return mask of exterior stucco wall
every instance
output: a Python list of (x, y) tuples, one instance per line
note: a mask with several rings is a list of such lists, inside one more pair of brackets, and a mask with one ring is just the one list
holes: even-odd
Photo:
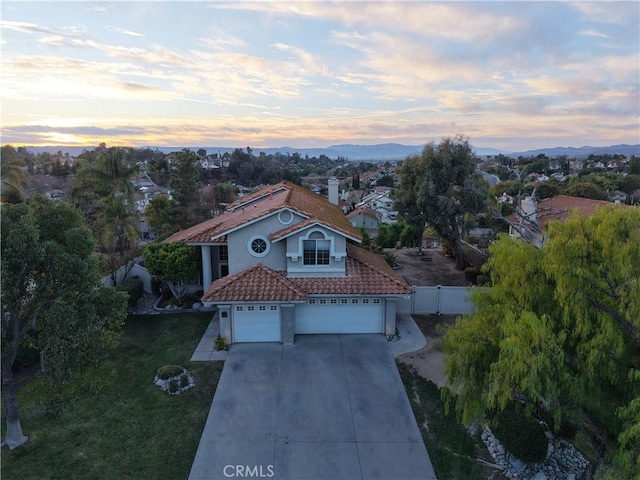
[(385, 300), (384, 321), (385, 331), (385, 335), (390, 336), (394, 335), (396, 330), (396, 322), (397, 302), (395, 298), (388, 298)]
[(231, 342), (231, 313), (232, 307), (229, 305), (218, 305), (218, 315), (220, 324), (220, 337), (225, 338), (228, 344), (232, 343)]
[(286, 345), (291, 345), (294, 343), (295, 333), (295, 324), (296, 326), (295, 313), (296, 309), (294, 304), (281, 304), (280, 308), (281, 316), (282, 339), (282, 343)]
[[(229, 273), (234, 274), (259, 263), (275, 270), (284, 270), (286, 267), (286, 245), (282, 242), (271, 242), (268, 235), (287, 227), (278, 220), (278, 215), (273, 215), (246, 226), (228, 235), (229, 265)], [(262, 257), (256, 257), (251, 254), (248, 249), (248, 244), (251, 238), (258, 235), (268, 240), (269, 248), (269, 253)]]

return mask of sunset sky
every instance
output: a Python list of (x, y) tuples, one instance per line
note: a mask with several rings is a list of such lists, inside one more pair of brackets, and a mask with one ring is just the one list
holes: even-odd
[(124, 2), (1, 2), (1, 143), (19, 145), (157, 146), (322, 147), (342, 143), (371, 144), (394, 142), (415, 146), (460, 133), (469, 137), (472, 145), (514, 151), (543, 147), (628, 144), (640, 144), (640, 2), (360, 2)]

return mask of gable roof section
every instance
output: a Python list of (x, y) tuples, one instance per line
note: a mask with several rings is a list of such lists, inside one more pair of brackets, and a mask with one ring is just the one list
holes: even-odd
[(295, 184), (285, 181), (258, 191), (231, 204), (223, 214), (177, 233), (165, 240), (167, 242), (183, 241), (190, 244), (211, 243), (215, 239), (245, 225), (286, 207), (309, 219), (313, 219), (333, 228), (359, 242), (362, 238), (360, 232), (352, 227), (340, 208), (323, 197)]
[(208, 302), (250, 302), (271, 301), (288, 302), (305, 301), (306, 293), (279, 273), (261, 264), (257, 264), (236, 274), (224, 277), (213, 282), (207, 292), (203, 295), (202, 300)]
[(330, 277), (309, 278), (305, 277), (287, 278), (283, 272), (278, 272), (260, 264), (254, 266), (235, 274), (214, 281), (201, 299), (206, 302), (221, 303), (254, 302), (300, 302), (305, 300), (308, 295), (408, 295), (413, 291), (403, 278), (396, 274), (381, 256), (359, 247), (348, 245), (348, 253), (345, 277)]
[(361, 214), (364, 216), (372, 218), (376, 220), (378, 220), (377, 212), (368, 206), (360, 206), (362, 207), (358, 207), (352, 211), (347, 214), (347, 218), (352, 218)]
[(351, 232), (347, 232), (342, 229), (336, 228), (334, 226), (318, 220), (314, 218), (310, 218), (303, 221), (296, 223), (281, 230), (273, 233), (269, 236), (270, 240), (276, 242), (294, 234), (317, 225), (324, 227), (328, 229), (346, 236), (346, 237), (356, 241), (360, 241), (361, 235), (355, 237)]

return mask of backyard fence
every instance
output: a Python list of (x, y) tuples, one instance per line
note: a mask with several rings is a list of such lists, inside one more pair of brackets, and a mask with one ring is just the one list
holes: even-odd
[(478, 291), (478, 287), (471, 288), (467, 287), (451, 286), (412, 286), (413, 294), (398, 301), (397, 311), (400, 313), (421, 314), (463, 314), (475, 312), (475, 307), (471, 300), (471, 296), (474, 291)]
[[(125, 277), (128, 278), (138, 277), (142, 280), (145, 292), (150, 293), (151, 291), (151, 275), (146, 268), (136, 263), (127, 273), (126, 267), (122, 267), (116, 272), (117, 282), (118, 286), (124, 281)], [(101, 279), (106, 286), (114, 286), (110, 274)]]

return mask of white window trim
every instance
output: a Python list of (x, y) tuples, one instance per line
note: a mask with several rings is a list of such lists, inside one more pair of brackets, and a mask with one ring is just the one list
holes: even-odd
[[(271, 244), (266, 236), (260, 235), (255, 235), (250, 237), (247, 243), (247, 249), (252, 256), (257, 258), (261, 258), (267, 256), (270, 251)], [(252, 247), (252, 242), (258, 239), (264, 240), (266, 244), (266, 248), (264, 252), (259, 253), (254, 251)]]
[[(294, 221), (295, 217), (294, 213), (287, 209), (285, 209), (278, 212), (278, 220), (281, 224), (285, 225), (289, 225)], [(287, 214), (290, 215), (290, 219), (287, 221), (283, 220), (283, 214)]]
[[(322, 235), (324, 240), (328, 240), (330, 243), (330, 258), (337, 262), (341, 262), (343, 258), (347, 256), (346, 251), (342, 253), (335, 252), (335, 237), (327, 235), (325, 231), (319, 228), (311, 228), (305, 235), (298, 238), (297, 252), (287, 252), (286, 256), (294, 262), (298, 262), (302, 259), (303, 247), (303, 242), (306, 240), (318, 240), (309, 237), (314, 233), (319, 233)], [(304, 265), (304, 269), (316, 269), (330, 267), (327, 265)]]

